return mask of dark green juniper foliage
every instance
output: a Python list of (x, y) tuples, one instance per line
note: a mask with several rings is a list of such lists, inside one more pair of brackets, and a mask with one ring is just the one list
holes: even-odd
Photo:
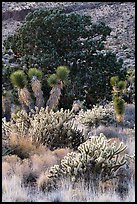
[[(66, 15), (63, 10), (57, 10), (37, 10), (28, 14), (23, 24), (13, 36), (8, 37), (4, 44), (6, 49), (11, 48), (14, 52), (23, 62), (22, 64), (26, 66), (26, 69), (32, 67), (36, 64), (43, 72), (45, 77), (50, 74), (54, 73), (56, 67), (63, 65), (68, 66), (70, 70), (69, 78), (68, 82), (63, 91), (60, 103), (60, 107), (66, 108), (70, 108), (75, 97), (80, 100), (86, 100), (86, 105), (91, 106), (105, 97), (106, 95), (107, 99), (111, 99), (111, 88), (109, 82), (111, 76), (118, 75), (121, 79), (125, 76), (124, 69), (121, 70), (122, 66), (122, 60), (117, 60), (116, 55), (110, 51), (105, 50), (104, 42), (106, 41), (106, 37), (110, 35), (111, 29), (102, 22), (96, 23), (92, 23), (92, 20), (90, 16), (82, 16), (78, 14), (71, 13)], [(43, 83), (45, 92), (44, 93), (46, 96), (47, 84)], [(85, 95), (84, 89), (85, 85), (87, 88)]]

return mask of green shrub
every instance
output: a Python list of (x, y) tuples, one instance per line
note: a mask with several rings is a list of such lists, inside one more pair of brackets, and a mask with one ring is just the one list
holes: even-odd
[[(104, 43), (111, 32), (111, 28), (107, 26), (103, 22), (93, 23), (90, 16), (86, 16), (75, 13), (65, 14), (63, 10), (53, 10), (38, 10), (28, 14), (22, 26), (16, 31), (14, 35), (9, 37), (4, 43), (6, 50), (9, 48), (13, 49), (14, 53), (16, 54), (17, 58), (21, 60), (21, 65), (28, 73), (28, 69), (37, 64), (43, 72), (45, 77), (46, 76), (55, 72), (55, 67), (61, 66), (60, 65), (69, 67), (70, 71), (69, 77), (69, 81), (64, 89), (62, 93), (62, 97), (60, 101), (60, 107), (66, 108), (70, 108), (75, 97), (81, 101), (86, 100), (86, 104), (87, 106), (95, 104), (104, 98), (104, 94), (110, 101), (111, 97), (111, 88), (109, 83), (111, 76), (117, 75), (123, 80), (125, 76), (125, 71), (122, 67), (122, 59), (118, 60), (115, 54), (110, 51), (105, 50), (105, 46)], [(46, 95), (47, 86), (45, 83), (43, 90), (45, 90), (44, 94)], [(87, 86), (87, 93), (85, 97), (84, 86)]]

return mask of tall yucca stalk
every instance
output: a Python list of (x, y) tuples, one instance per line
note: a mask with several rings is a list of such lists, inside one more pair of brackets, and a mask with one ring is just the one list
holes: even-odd
[(116, 97), (115, 96), (113, 100), (114, 102), (114, 107), (116, 114), (116, 118), (118, 122), (123, 122), (125, 107), (125, 103), (123, 99), (121, 97), (117, 96)]
[(28, 75), (31, 80), (31, 84), (34, 95), (36, 99), (36, 105), (40, 111), (41, 106), (42, 107), (44, 107), (44, 100), (42, 88), (41, 81), (43, 75), (41, 71), (36, 68), (31, 68), (30, 70), (29, 68)]
[(20, 70), (13, 72), (10, 77), (11, 81), (13, 85), (14, 86), (18, 88), (18, 92), (19, 100), (21, 104), (23, 109), (27, 112), (34, 108), (33, 105), (32, 100), (30, 94), (30, 93), (27, 88), (26, 85), (26, 77), (25, 73), (21, 70)]
[(49, 85), (53, 88), (52, 89), (50, 93), (50, 96), (47, 102), (46, 106), (48, 106), (49, 112), (52, 108), (53, 110), (58, 105), (60, 98), (61, 94), (61, 90), (63, 89), (64, 82), (67, 78), (69, 74), (69, 71), (67, 67), (65, 66), (58, 66), (56, 70), (56, 74), (53, 74), (49, 76), (47, 80)]

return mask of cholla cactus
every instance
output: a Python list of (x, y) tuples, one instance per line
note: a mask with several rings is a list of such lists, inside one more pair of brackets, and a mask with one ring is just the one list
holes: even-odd
[(104, 106), (104, 107), (100, 105), (101, 106), (94, 105), (92, 109), (93, 110), (88, 110), (84, 112), (82, 109), (79, 113), (78, 119), (77, 119), (80, 123), (90, 126), (94, 126), (94, 125), (96, 126), (100, 124), (105, 124), (114, 122), (114, 111), (113, 104), (111, 103)]
[[(26, 78), (25, 74), (22, 70), (18, 70), (11, 74), (10, 78), (13, 85), (18, 88), (18, 90), (19, 100), (21, 104), (23, 109), (27, 112), (30, 111), (32, 108), (33, 110), (33, 105), (32, 100), (30, 94), (30, 93), (26, 87)], [(28, 109), (29, 107), (29, 110)]]
[(32, 116), (33, 118), (30, 122), (30, 126), (29, 133), (33, 139), (47, 145), (50, 149), (54, 149), (60, 147), (64, 147), (77, 148), (77, 147), (84, 139), (84, 137), (82, 133), (75, 127), (74, 126), (73, 128), (74, 124), (73, 120), (74, 114), (68, 110), (63, 111), (65, 110), (61, 109), (60, 111), (53, 112), (55, 111), (52, 110), (49, 112), (48, 108), (45, 109), (41, 108), (40, 112), (36, 114), (36, 113)]
[(28, 131), (30, 127), (30, 122), (31, 118), (30, 117), (26, 112), (27, 111), (21, 110), (23, 111), (19, 111), (15, 114), (16, 113), (12, 114), (11, 120), (8, 122), (6, 122), (2, 123), (2, 127), (4, 132), (5, 132), (7, 137), (11, 134), (9, 133), (16, 133), (21, 136), (23, 136), (27, 135)]
[(50, 91), (50, 96), (47, 102), (46, 106), (48, 107), (49, 111), (52, 109), (56, 108), (59, 102), (61, 94), (61, 90), (63, 89), (63, 82), (67, 79), (69, 72), (68, 68), (64, 66), (58, 66), (56, 70), (56, 74), (54, 74), (50, 75), (48, 79), (47, 78), (48, 83), (52, 88), (51, 93)]
[(89, 139), (85, 142), (79, 145), (78, 150), (78, 152), (73, 152), (69, 153), (62, 159), (60, 164), (58, 165), (54, 165), (49, 171), (49, 178), (55, 180), (65, 176), (71, 177), (72, 181), (76, 181), (81, 178), (87, 178), (88, 182), (92, 179), (96, 180), (100, 179), (103, 181), (111, 179), (116, 177), (117, 176), (117, 172), (119, 168), (126, 164), (127, 161), (123, 154), (126, 149), (126, 147), (122, 142), (118, 145), (117, 146), (115, 142), (111, 142), (111, 139), (108, 140), (102, 133), (98, 136), (94, 136)]
[(52, 150), (57, 148), (68, 147), (75, 149), (79, 146), (80, 143), (84, 141), (84, 136), (82, 132), (78, 130), (77, 129), (74, 125), (74, 121), (73, 120), (74, 114), (68, 110), (63, 111), (65, 110), (61, 109), (60, 111), (55, 112), (51, 110), (49, 113), (48, 109), (41, 108), (39, 112), (38, 108), (37, 107), (35, 111), (34, 109), (31, 113), (27, 114), (26, 112), (22, 111), (12, 115), (12, 120), (4, 125), (5, 133), (7, 130), (7, 135), (8, 135), (13, 132), (18, 134), (19, 135), (23, 136), (25, 135), (30, 136), (31, 140), (34, 142), (42, 143), (46, 145)]
[(41, 106), (42, 107), (44, 107), (44, 101), (43, 92), (41, 88), (42, 86), (40, 81), (42, 77), (42, 72), (39, 70), (35, 68), (31, 68), (28, 73), (30, 80), (31, 78), (31, 83), (32, 89), (34, 93), (34, 95), (36, 99), (36, 105), (40, 111)]

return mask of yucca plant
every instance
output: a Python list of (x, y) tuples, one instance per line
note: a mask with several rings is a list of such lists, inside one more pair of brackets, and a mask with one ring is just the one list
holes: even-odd
[(56, 74), (59, 80), (60, 79), (62, 82), (66, 80), (69, 74), (69, 69), (65, 66), (58, 66), (56, 70)]
[(62, 83), (62, 81), (58, 81), (56, 85), (52, 87), (52, 90), (50, 92), (50, 96), (46, 104), (47, 107), (48, 105), (48, 109), (50, 112), (51, 109), (55, 109), (57, 106), (58, 105), (61, 94), (61, 89), (63, 88)]
[(13, 72), (10, 77), (11, 81), (14, 87), (15, 86), (18, 88), (23, 89), (25, 87), (26, 83), (26, 77), (25, 73), (21, 70), (16, 70), (18, 71)]
[(123, 122), (123, 117), (125, 109), (125, 102), (121, 97), (117, 96), (115, 98), (114, 96), (113, 103), (114, 101), (114, 106), (116, 114), (116, 118), (118, 122)]
[(58, 79), (56, 74), (52, 74), (48, 76), (50, 77), (47, 78), (48, 85), (52, 87), (56, 85), (57, 85)]
[(41, 81), (43, 75), (42, 71), (41, 71), (36, 68), (30, 68), (28, 72), (28, 75), (31, 80), (31, 84), (34, 95), (36, 99), (36, 105), (40, 111), (41, 106), (42, 107), (44, 107), (44, 100), (42, 88)]
[(116, 92), (117, 90), (117, 84), (119, 80), (119, 77), (118, 76), (114, 76), (110, 78), (110, 83), (113, 88), (113, 91)]
[(43, 76), (43, 75), (42, 71), (37, 69), (38, 68), (30, 68), (28, 72), (28, 75), (31, 80), (34, 76), (37, 77), (38, 80), (41, 80)]
[(48, 83), (52, 88), (51, 93), (50, 91), (50, 96), (47, 102), (46, 107), (47, 105), (49, 110), (56, 108), (59, 102), (60, 97), (61, 95), (61, 91), (63, 88), (63, 83), (67, 78), (69, 74), (69, 71), (67, 67), (65, 66), (58, 66), (56, 70), (56, 74), (54, 74), (50, 75), (48, 79), (47, 78)]
[(110, 82), (112, 86), (116, 86), (114, 85), (119, 81), (119, 77), (117, 76), (113, 76), (112, 78), (111, 76)]
[(126, 82), (124, 81), (119, 81), (117, 85), (118, 85), (118, 90), (121, 92), (123, 92), (125, 88)]
[(11, 82), (13, 85), (14, 86), (18, 88), (18, 90), (19, 100), (21, 104), (23, 109), (28, 112), (29, 110), (33, 109), (33, 105), (32, 100), (30, 94), (30, 93), (26, 87), (27, 82), (25, 73), (21, 70), (18, 70), (14, 72), (10, 75)]

